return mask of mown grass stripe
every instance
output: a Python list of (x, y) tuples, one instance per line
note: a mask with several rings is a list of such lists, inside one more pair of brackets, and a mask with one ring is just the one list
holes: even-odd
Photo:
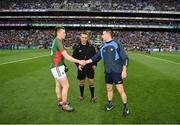
[(46, 55), (38, 56), (37, 57), (27, 58), (19, 60), (12, 61), (3, 63), (0, 64), (0, 66), (3, 65), (14, 63), (28, 60), (39, 58), (49, 56), (49, 54)]
[(139, 54), (137, 55), (143, 56), (154, 59), (163, 61), (175, 64), (179, 65), (180, 63), (179, 63), (172, 61), (160, 58), (156, 57), (154, 57), (146, 55)]

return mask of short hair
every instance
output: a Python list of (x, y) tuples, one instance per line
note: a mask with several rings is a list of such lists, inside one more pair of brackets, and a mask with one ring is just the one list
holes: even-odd
[(87, 31), (83, 31), (80, 33), (88, 36), (89, 36), (89, 33)]
[(113, 33), (111, 29), (105, 29), (104, 28), (103, 33), (104, 31), (107, 32), (108, 32), (112, 37)]
[(66, 29), (62, 26), (58, 26), (56, 27), (55, 28), (55, 33), (57, 34), (58, 31), (62, 29), (64, 30)]

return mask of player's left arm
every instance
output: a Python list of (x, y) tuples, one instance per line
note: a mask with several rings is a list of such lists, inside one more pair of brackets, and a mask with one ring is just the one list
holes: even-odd
[(127, 76), (127, 68), (126, 68), (128, 64), (129, 59), (128, 58), (127, 54), (124, 49), (123, 45), (119, 42), (118, 43), (119, 49), (118, 47), (119, 51), (118, 50), (120, 57), (122, 60), (123, 67), (122, 72), (122, 79), (125, 79)]
[(127, 76), (127, 72), (126, 67), (127, 66), (123, 65), (122, 75), (121, 73), (122, 77), (122, 79), (125, 79)]

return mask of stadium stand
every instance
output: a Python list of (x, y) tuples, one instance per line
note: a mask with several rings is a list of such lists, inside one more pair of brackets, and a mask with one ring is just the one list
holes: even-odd
[(47, 1), (41, 0), (30, 0), (32, 1), (24, 0), (14, 0), (13, 2), (10, 0), (2, 0), (1, 3), (0, 8), (3, 9), (54, 9), (73, 10), (117, 10), (141, 10), (160, 11), (179, 11), (180, 9), (180, 7), (179, 0), (165, 0), (167, 1), (161, 0), (145, 0), (147, 1), (139, 0), (92, 0), (88, 1), (84, 0), (63, 0), (59, 1), (57, 0), (53, 0), (53, 2), (50, 0), (45, 0)]
[(12, 49), (35, 48), (50, 48), (54, 35), (53, 30), (55, 26), (64, 25), (67, 29), (67, 34), (65, 43), (66, 47), (71, 47), (76, 44), (79, 40), (79, 35), (82, 30), (90, 30), (90, 43), (94, 44), (99, 46), (102, 43), (101, 38), (101, 30), (104, 28), (112, 28), (115, 35), (115, 37), (119, 37), (122, 42), (127, 49), (132, 50), (144, 50), (148, 47), (155, 48), (159, 48), (165, 50), (172, 48), (176, 51), (180, 51), (180, 12), (179, 14), (180, 7), (179, 0), (165, 0), (167, 1), (159, 0), (149, 0), (145, 1), (141, 0), (131, 0), (127, 1), (123, 0), (93, 0), (89, 1), (81, 0), (61, 0), (63, 1), (53, 0), (54, 1), (48, 0), (45, 1), (41, 0), (14, 0), (13, 2), (9, 0), (2, 0), (0, 3), (0, 49)]

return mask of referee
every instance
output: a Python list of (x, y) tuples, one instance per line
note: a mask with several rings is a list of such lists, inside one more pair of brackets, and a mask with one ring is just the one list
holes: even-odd
[[(94, 102), (96, 102), (96, 98), (94, 94), (94, 88), (95, 90), (94, 83), (94, 73), (95, 75), (94, 71), (96, 67), (97, 63), (95, 62), (84, 66), (82, 66), (76, 63), (78, 69), (77, 74), (77, 78), (80, 82), (79, 88), (80, 90), (80, 100), (83, 100), (84, 98), (84, 92), (85, 78), (87, 77), (88, 79), (90, 92), (91, 94), (91, 100)], [(89, 44), (88, 39), (88, 33), (86, 31), (82, 31), (84, 32), (81, 32), (80, 37), (80, 42), (76, 47), (73, 52), (73, 57), (77, 59), (84, 60), (86, 60), (94, 56), (96, 53), (95, 49), (93, 45)]]

